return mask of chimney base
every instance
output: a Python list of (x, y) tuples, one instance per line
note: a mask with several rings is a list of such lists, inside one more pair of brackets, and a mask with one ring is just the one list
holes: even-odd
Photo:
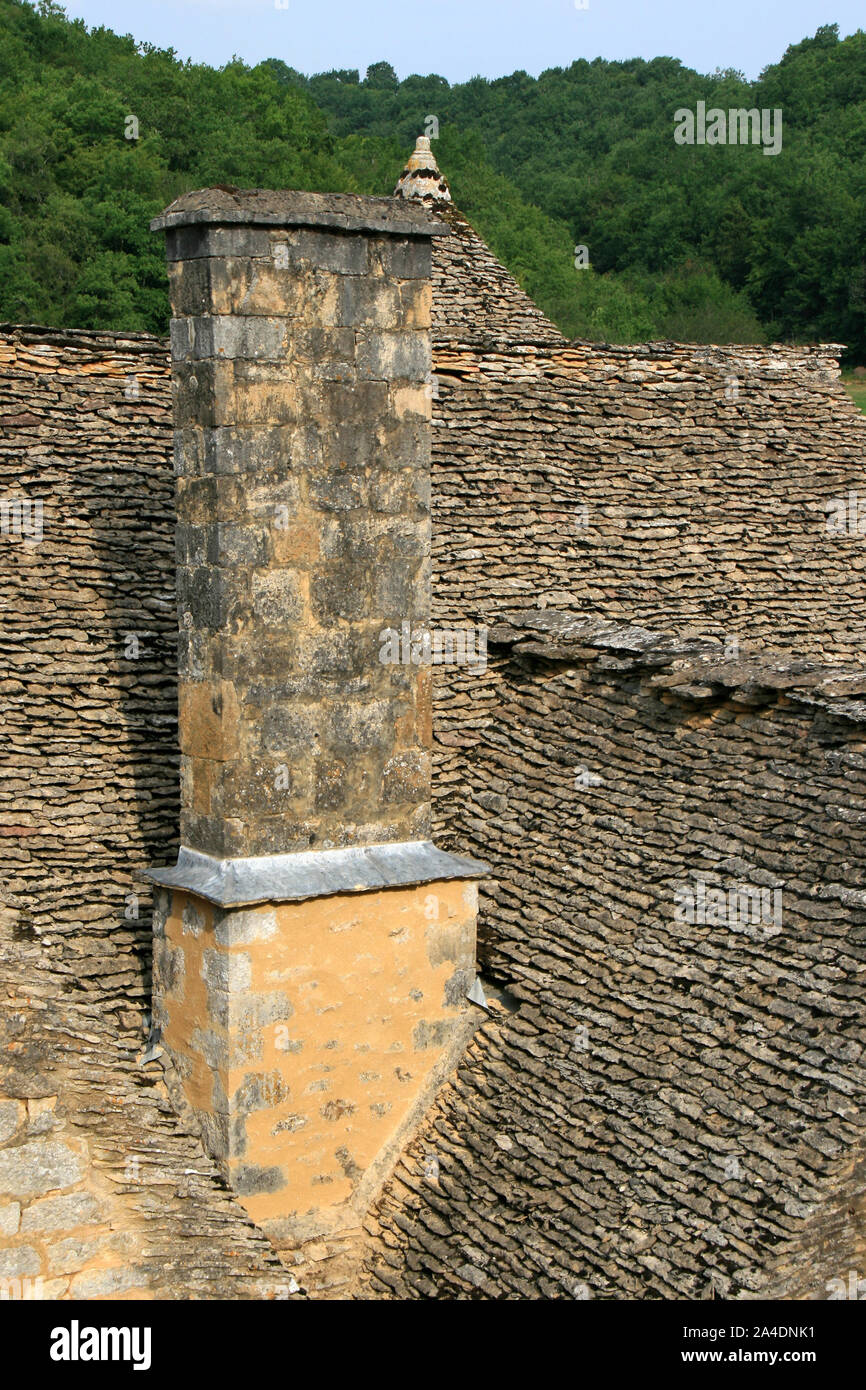
[(479, 1018), (466, 996), (474, 981), (477, 883), (460, 878), (245, 906), (222, 906), (187, 888), (158, 888), (154, 924), (154, 1020), (200, 1126), (205, 1146), (251, 1216), (280, 1249), (356, 1226), (445, 1077), (454, 1068)]

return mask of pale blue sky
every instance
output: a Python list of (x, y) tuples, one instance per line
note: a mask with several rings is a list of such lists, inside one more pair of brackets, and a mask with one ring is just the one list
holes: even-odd
[(577, 0), (589, 7), (580, 10), (574, 0), (424, 0), (400, 4), (392, 0), (133, 0), (66, 0), (67, 14), (176, 50), (179, 55), (219, 66), (235, 54), (252, 64), (276, 56), (305, 74), (335, 68), (364, 68), (373, 61), (390, 60), (401, 78), (413, 73), (437, 72), (453, 83), (478, 74), (494, 78), (522, 68), (534, 76), (547, 67), (566, 66), (575, 59), (674, 56), (704, 74), (718, 67), (737, 67), (753, 78), (791, 44), (813, 34), (820, 25), (838, 22), (842, 36), (866, 25), (864, 0), (644, 0)]

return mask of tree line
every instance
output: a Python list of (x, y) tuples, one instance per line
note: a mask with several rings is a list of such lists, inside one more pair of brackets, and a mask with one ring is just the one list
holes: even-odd
[[(429, 131), (455, 201), (519, 281), (568, 336), (620, 342), (664, 338), (701, 342), (831, 341), (848, 343), (850, 363), (866, 361), (866, 32), (842, 39), (835, 24), (794, 45), (753, 83), (731, 69), (701, 76), (673, 58), (580, 61), (531, 77), (523, 72), (451, 85), (440, 75), (398, 77), (389, 63), (306, 76), (277, 56), (252, 68), (236, 59), (217, 69), (68, 17), (55, 0), (0, 0), (0, 317), (13, 321), (165, 333), (168, 311), (162, 244), (148, 230), (149, 219), (182, 191), (215, 183), (389, 194), (418, 133)], [(776, 153), (758, 143), (685, 142), (675, 138), (676, 112), (696, 111), (700, 112), (781, 112)]]

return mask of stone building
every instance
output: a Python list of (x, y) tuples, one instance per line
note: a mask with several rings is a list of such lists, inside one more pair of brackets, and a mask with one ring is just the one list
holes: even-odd
[[(458, 213), (423, 139), (390, 201), (213, 192), (183, 200), (166, 214), (175, 319), (172, 347), (148, 336), (0, 326), (4, 760), (0, 776), (0, 1034), (0, 1278), (14, 1297), (823, 1298), (864, 1259), (863, 973), (866, 968), (866, 690), (861, 479), (866, 427), (839, 384), (839, 347), (701, 348), (664, 343), (625, 348), (564, 341)], [(433, 630), (484, 632), (484, 659), (390, 671), (357, 634), (426, 621), (430, 550)], [(153, 870), (185, 851), (157, 904), (157, 1023), (151, 1016)], [(287, 868), (250, 890), (246, 868), (296, 856)], [(301, 983), (332, 989), (326, 1009), (299, 1008)], [(196, 853), (223, 866), (218, 886), (194, 874)], [(393, 1003), (377, 1043), (364, 1006)], [(424, 713), (433, 674), (432, 789)], [(481, 874), (473, 984), (474, 879)], [(405, 866), (401, 845), (434, 857)]]

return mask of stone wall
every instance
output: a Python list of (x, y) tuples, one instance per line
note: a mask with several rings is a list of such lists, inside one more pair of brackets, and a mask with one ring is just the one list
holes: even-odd
[(300, 1287), (224, 1186), (216, 1167), (206, 1156), (192, 1124), (178, 1117), (176, 1084), (164, 1072), (165, 1057), (143, 1055), (141, 1027), (127, 1027), (111, 1008), (111, 995), (102, 1000), (79, 987), (74, 970), (46, 944), (19, 941), (0, 947), (0, 1246), (0, 1299), (291, 1298)]
[(862, 1062), (866, 1040), (862, 996), (866, 959), (866, 678), (861, 670), (726, 661), (723, 649), (549, 611), (493, 629), (487, 679), (463, 677), (442, 717), (435, 817), (440, 835), (485, 852), (494, 868), (479, 911), (481, 968), (503, 997), (439, 1111), (408, 1154), (372, 1225), (381, 1248), (370, 1293), (420, 1297), (753, 1297), (826, 1298), (829, 1282), (866, 1262)]

